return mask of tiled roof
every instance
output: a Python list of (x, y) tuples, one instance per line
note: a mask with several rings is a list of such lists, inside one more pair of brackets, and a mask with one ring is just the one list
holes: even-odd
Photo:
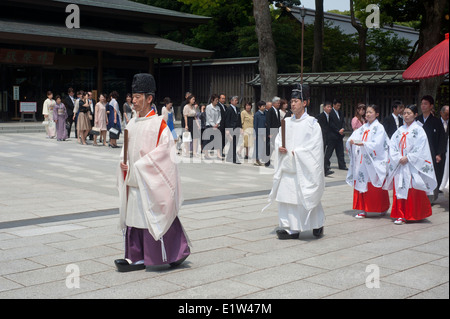
[[(418, 81), (404, 80), (402, 77), (403, 70), (393, 70), (391, 71), (368, 71), (346, 72), (320, 73), (307, 73), (303, 74), (303, 83), (311, 85), (356, 85), (379, 84), (387, 84), (410, 83), (416, 82)], [(279, 86), (292, 86), (301, 82), (301, 74), (278, 74), (277, 82)], [(261, 86), (260, 78), (259, 74), (252, 80), (248, 84), (252, 86)]]
[(4, 38), (13, 39), (17, 41), (31, 41), (42, 44), (63, 47), (70, 47), (91, 46), (98, 49), (109, 48), (118, 48), (132, 50), (140, 50), (147, 51), (164, 56), (178, 56), (182, 55), (190, 58), (197, 57), (209, 57), (214, 52), (189, 46), (156, 36), (142, 33), (128, 33), (115, 31), (103, 30), (90, 27), (86, 27), (69, 29), (64, 26), (39, 23), (40, 22), (16, 21), (0, 18), (0, 39)]

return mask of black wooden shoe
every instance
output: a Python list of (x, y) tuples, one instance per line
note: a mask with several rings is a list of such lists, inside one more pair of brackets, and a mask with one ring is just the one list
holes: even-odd
[(114, 262), (117, 268), (118, 272), (128, 272), (140, 270), (146, 269), (144, 264), (131, 264), (128, 260), (124, 259), (118, 259), (114, 261)]
[(323, 231), (324, 227), (322, 225), (322, 227), (317, 229), (313, 229), (313, 235), (316, 237), (321, 237), (323, 235)]
[(291, 234), (289, 234), (286, 230), (282, 229), (280, 229), (276, 231), (278, 238), (278, 239), (283, 240), (294, 239), (298, 239), (299, 237), (299, 233)]
[(183, 263), (188, 257), (189, 255), (185, 257), (184, 257), (177, 261), (173, 262), (169, 264), (171, 268), (177, 267)]

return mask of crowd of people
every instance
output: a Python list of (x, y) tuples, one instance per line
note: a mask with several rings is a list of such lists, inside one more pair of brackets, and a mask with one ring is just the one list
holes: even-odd
[[(54, 97), (51, 91), (47, 91), (47, 98), (44, 102), (43, 109), (44, 123), (46, 130), (47, 138), (55, 138), (59, 141), (64, 141), (68, 139), (73, 131), (78, 143), (84, 145), (88, 145), (88, 139), (92, 141), (92, 145), (97, 146), (101, 145), (106, 146), (107, 138), (109, 137), (108, 146), (112, 148), (119, 148), (117, 142), (123, 129), (135, 114), (133, 108), (131, 94), (127, 94), (126, 101), (123, 106), (123, 117), (117, 100), (119, 96), (115, 90), (109, 94), (102, 93), (98, 95), (98, 103), (93, 97), (91, 92), (86, 92), (81, 90), (76, 92), (70, 87), (67, 95), (63, 100), (60, 95)], [(107, 132), (109, 132), (109, 136), (107, 137)], [(100, 144), (97, 142), (98, 137)]]
[[(426, 212), (431, 213), (431, 208), (422, 206), (422, 215), (413, 217), (403, 214), (405, 207), (420, 207), (417, 202), (413, 205), (398, 202), (410, 198), (418, 201), (426, 193), (431, 204), (439, 196), (439, 186), (447, 182), (448, 178), (443, 181), (448, 144), (448, 129), (449, 107), (445, 105), (440, 111), (440, 118), (434, 115), (434, 99), (430, 96), (424, 96), (420, 102), (421, 116), (416, 106), (405, 106), (400, 100), (392, 103), (392, 112), (381, 121), (377, 120), (380, 114), (378, 106), (359, 103), (355, 109), (355, 116), (351, 119), (352, 134), (344, 145), (345, 127), (344, 116), (341, 111), (342, 102), (338, 99), (322, 104), (323, 112), (316, 117), (321, 129), (324, 155), (324, 176), (332, 175), (330, 159), (335, 152), (340, 170), (348, 170), (347, 182), (354, 188), (354, 209), (362, 211), (355, 216), (364, 219), (368, 213), (385, 213), (390, 204), (386, 189), (394, 189), (394, 215), (399, 217), (398, 224), (407, 219), (421, 219), (426, 217)], [(238, 96), (232, 96), (227, 100), (226, 94), (212, 94), (208, 105), (198, 103), (194, 94), (187, 92), (181, 107), (181, 128), (174, 128), (175, 115), (172, 100), (167, 96), (163, 101), (161, 116), (167, 124), (177, 145), (178, 154), (182, 156), (224, 160), (239, 165), (242, 160), (252, 160), (255, 166), (273, 167), (271, 160), (282, 121), (293, 114), (287, 100), (275, 96), (270, 102), (260, 101), (255, 105), (255, 113), (250, 102), (241, 110)], [(109, 147), (118, 149), (117, 142), (123, 129), (132, 118), (137, 116), (133, 106), (132, 95), (128, 94), (121, 110), (117, 101), (119, 97), (115, 91), (108, 95), (101, 93), (97, 103), (92, 97), (92, 92), (75, 91), (70, 88), (67, 97), (63, 100), (49, 91), (43, 107), (47, 137), (63, 141), (70, 137), (73, 126), (78, 143), (86, 145), (89, 138), (94, 146), (107, 143), (107, 132), (109, 132)], [(413, 161), (413, 152), (421, 151), (419, 167), (406, 169)], [(350, 168), (346, 165), (344, 153), (346, 147), (349, 154)], [(156, 105), (152, 103), (152, 110), (158, 115)], [(407, 193), (401, 190), (410, 188), (415, 190)], [(418, 189), (423, 192), (420, 196), (414, 192)], [(423, 173), (420, 177), (413, 174), (419, 171)], [(394, 163), (400, 163), (402, 169), (398, 166), (394, 167)], [(432, 183), (432, 175), (436, 178), (436, 183)], [(416, 185), (421, 178), (424, 184)], [(225, 155), (226, 144), (229, 150)], [(420, 146), (412, 147), (420, 142)]]
[[(182, 141), (182, 155), (189, 157), (202, 157), (206, 159), (215, 158), (240, 165), (242, 160), (253, 159), (256, 166), (270, 166), (270, 158), (273, 151), (274, 142), (283, 118), (291, 115), (287, 101), (276, 96), (270, 102), (260, 101), (256, 104), (256, 111), (253, 113), (253, 104), (249, 102), (245, 103), (242, 111), (239, 106), (239, 96), (230, 97), (227, 104), (227, 98), (225, 94), (212, 94), (208, 105), (199, 105), (193, 93), (187, 92), (185, 101), (182, 105), (181, 133), (179, 137)], [(228, 151), (225, 155), (225, 147), (228, 143)]]

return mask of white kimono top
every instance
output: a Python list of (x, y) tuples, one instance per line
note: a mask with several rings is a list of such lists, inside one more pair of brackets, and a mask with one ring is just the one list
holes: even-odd
[[(387, 167), (389, 159), (389, 139), (385, 131), (384, 126), (380, 124), (378, 120), (374, 120), (371, 124), (367, 123), (354, 131), (347, 141), (346, 146), (349, 154), (350, 162), (349, 169), (347, 175), (346, 182), (360, 192), (363, 193), (367, 192), (369, 181), (374, 187), (381, 188), (383, 185), (387, 175)], [(363, 146), (351, 145), (350, 140), (363, 144)]]
[(287, 150), (287, 154), (281, 154), (277, 151), (282, 144), (282, 140), (281, 127), (275, 141), (275, 171), (272, 190), (269, 196), (269, 204), (275, 200), (279, 202), (301, 206), (308, 212), (320, 205), (322, 196), (325, 188), (324, 169), (324, 159), (322, 130), (316, 119), (310, 116), (305, 112), (303, 116), (298, 120), (293, 117), (285, 118), (286, 132), (286, 137), (285, 146)]
[[(424, 191), (429, 195), (432, 195), (434, 190), (437, 186), (437, 182), (430, 150), (426, 133), (418, 122), (414, 121), (409, 127), (405, 124), (398, 129), (391, 138), (390, 145), (390, 151), (389, 174), (387, 178), (385, 188), (392, 190), (395, 184), (396, 197), (400, 199), (407, 199), (408, 195), (408, 190), (411, 188)], [(408, 164), (402, 165), (399, 162), (403, 156), (407, 156), (408, 160)]]
[[(150, 117), (133, 118), (127, 125), (129, 139), (127, 164), (129, 168), (124, 181), (124, 175), (119, 166), (117, 176), (120, 201), (120, 229), (126, 229), (128, 220), (144, 220), (149, 231), (155, 240), (160, 240), (170, 227), (177, 216), (182, 203), (181, 183), (176, 162), (176, 149), (172, 134), (162, 117), (156, 115), (153, 110)], [(132, 189), (137, 195), (130, 197), (138, 203), (129, 205), (128, 201)], [(124, 152), (122, 148), (121, 161), (123, 161)], [(127, 189), (130, 188), (130, 194)]]

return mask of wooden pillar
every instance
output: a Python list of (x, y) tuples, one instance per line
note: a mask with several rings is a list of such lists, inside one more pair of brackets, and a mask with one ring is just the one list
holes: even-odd
[(149, 56), (149, 67), (148, 72), (153, 75), (154, 75), (154, 61), (153, 56)]
[(103, 52), (100, 50), (98, 50), (97, 69), (97, 88), (98, 95), (103, 93)]
[(190, 60), (189, 69), (189, 92), (193, 92), (193, 66), (192, 59)]
[(181, 96), (182, 97), (181, 99), (182, 103), (185, 99), (185, 92), (186, 94), (185, 85), (185, 62), (183, 58), (181, 68), (181, 91), (182, 89)]

